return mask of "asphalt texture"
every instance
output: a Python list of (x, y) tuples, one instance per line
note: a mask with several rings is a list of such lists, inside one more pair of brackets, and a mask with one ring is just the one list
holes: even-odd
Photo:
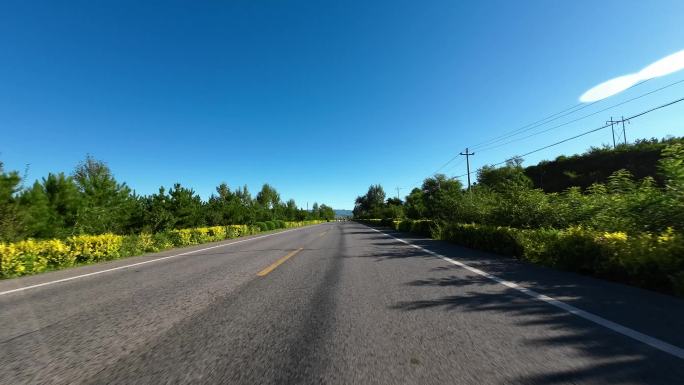
[[(178, 384), (684, 384), (684, 360), (576, 316), (410, 246), (363, 225), (339, 221), (251, 239), (222, 242), (0, 282), (0, 292), (192, 251), (192, 253), (154, 262), (0, 295), (0, 384)], [(385, 232), (671, 344), (684, 348), (684, 301), (666, 295), (568, 273), (541, 268), (507, 258), (427, 239), (380, 229)], [(281, 263), (264, 276), (257, 274), (277, 262)]]

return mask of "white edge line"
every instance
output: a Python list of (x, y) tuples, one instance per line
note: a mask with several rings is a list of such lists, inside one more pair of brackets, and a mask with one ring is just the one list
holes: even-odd
[(599, 325), (643, 343), (684, 360), (684, 349), (655, 338), (578, 308), (551, 297), (536, 292), (509, 281), (505, 280), (459, 261), (444, 256), (435, 252), (409, 242), (368, 226), (371, 229), (403, 243), (458, 266), (508, 287), (516, 290), (534, 299), (541, 301)]
[(27, 286), (0, 292), (0, 296), (23, 291), (54, 284), (73, 280), (91, 276), (142, 265), (187, 255), (216, 248), (225, 247), (244, 242), (255, 240), (299, 230), (309, 227), (310, 226), (303, 226), (301, 227), (264, 235), (223, 244), (190, 251), (169, 256), (162, 257), (131, 264), (93, 272), (42, 283)]

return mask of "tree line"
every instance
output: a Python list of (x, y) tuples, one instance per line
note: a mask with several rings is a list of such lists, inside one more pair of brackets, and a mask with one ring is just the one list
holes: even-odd
[(17, 171), (6, 171), (0, 161), (0, 241), (6, 242), (30, 238), (61, 238), (77, 234), (135, 234), (143, 232), (155, 233), (167, 230), (205, 226), (240, 224), (252, 224), (263, 221), (298, 221), (314, 219), (330, 220), (335, 218), (334, 210), (329, 205), (314, 203), (311, 211), (300, 209), (292, 198), (284, 202), (275, 188), (265, 183), (256, 196), (252, 196), (246, 185), (232, 189), (225, 183), (220, 184), (208, 199), (204, 200), (191, 188), (177, 183), (169, 188), (160, 187), (157, 193), (146, 195), (138, 195), (125, 183), (117, 181), (109, 167), (103, 162), (88, 155), (85, 160), (77, 165), (71, 174), (51, 173), (29, 186), (23, 186), (24, 180)]
[(355, 218), (429, 219), (438, 223), (469, 223), (527, 229), (550, 228), (562, 229), (574, 226), (581, 226), (602, 231), (618, 231), (631, 233), (648, 232), (662, 232), (669, 228), (679, 232), (684, 231), (684, 144), (672, 143), (663, 147), (655, 168), (655, 174), (636, 179), (630, 171), (623, 169), (612, 172), (604, 182), (596, 182), (585, 188), (578, 186), (569, 187), (560, 192), (546, 192), (540, 188), (536, 188), (522, 166), (522, 159), (512, 159), (505, 166), (497, 168), (486, 166), (477, 171), (477, 181), (470, 190), (465, 189), (460, 181), (440, 174), (425, 179), (420, 188), (415, 188), (403, 199), (387, 198), (381, 185), (371, 185), (365, 195), (357, 197), (354, 212)]
[(673, 137), (664, 139), (639, 139), (630, 144), (621, 144), (614, 148), (609, 146), (593, 147), (581, 154), (570, 156), (562, 155), (551, 161), (543, 161), (525, 168), (525, 173), (532, 181), (535, 187), (540, 188), (547, 192), (561, 192), (571, 187), (577, 187), (585, 189), (596, 183), (604, 183), (613, 172), (622, 169), (629, 171), (636, 179), (642, 179), (648, 176), (653, 177), (658, 185), (662, 186), (664, 182), (658, 170), (658, 162), (665, 147), (676, 143), (684, 144), (684, 138)]

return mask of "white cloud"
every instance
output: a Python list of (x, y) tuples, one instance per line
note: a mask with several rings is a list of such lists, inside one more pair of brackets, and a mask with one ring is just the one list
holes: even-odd
[(684, 49), (661, 59), (645, 67), (637, 73), (630, 74), (617, 77), (602, 83), (590, 89), (580, 96), (580, 101), (585, 103), (597, 101), (614, 95), (623, 91), (641, 81), (663, 76), (679, 71), (684, 69)]

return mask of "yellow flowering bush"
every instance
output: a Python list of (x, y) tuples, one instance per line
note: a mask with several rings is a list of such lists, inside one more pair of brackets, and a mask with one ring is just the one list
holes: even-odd
[(37, 273), (46, 270), (48, 266), (48, 260), (42, 253), (43, 248), (41, 242), (31, 239), (26, 240), (15, 243), (15, 246), (18, 251), (26, 273)]
[[(5, 278), (42, 272), (48, 269), (55, 269), (69, 267), (77, 263), (91, 263), (135, 255), (146, 252), (154, 252), (180, 246), (186, 246), (209, 242), (219, 241), (258, 233), (260, 229), (256, 226), (244, 225), (228, 225), (175, 230), (153, 234), (146, 233), (126, 236), (111, 234), (73, 236), (66, 239), (35, 240), (31, 239), (8, 244), (0, 243), (0, 278)], [(322, 221), (306, 221), (302, 222), (284, 222), (284, 227), (298, 227), (324, 222)]]
[(213, 226), (215, 227), (211, 227), (207, 228), (207, 234), (210, 240), (213, 241), (217, 241), (222, 240), (227, 238), (226, 233), (227, 235), (227, 228), (223, 226)]
[[(659, 234), (654, 234), (646, 232), (633, 234), (622, 232), (600, 232), (579, 226), (562, 229), (519, 229), (507, 227), (472, 224), (451, 223), (445, 226), (440, 231), (431, 233), (433, 237), (470, 247), (513, 256), (538, 264), (588, 274), (652, 289), (684, 296), (684, 234), (677, 232), (670, 228)], [(431, 225), (430, 221), (405, 220), (389, 222), (385, 220), (358, 220), (365, 224), (393, 226), (396, 230), (418, 232)]]
[(226, 226), (226, 238), (236, 238), (243, 235), (247, 233), (243, 227), (247, 227), (248, 226), (237, 225), (234, 225), (230, 226)]
[(211, 237), (209, 234), (209, 229), (205, 227), (201, 228), (198, 228), (190, 229), (191, 239), (192, 244), (199, 244), (208, 242), (212, 241)]
[(160, 247), (157, 244), (153, 235), (148, 233), (140, 233), (137, 238), (137, 242), (136, 246), (138, 250), (145, 252), (152, 252), (159, 251)]
[(66, 242), (69, 246), (71, 255), (77, 262), (84, 263), (96, 262), (118, 258), (120, 254), (119, 252), (123, 242), (123, 236), (112, 234), (103, 234), (99, 235), (84, 235), (74, 236), (67, 238)]
[(23, 265), (22, 256), (19, 250), (15, 244), (8, 244), (0, 243), (0, 277), (5, 278), (20, 275), (25, 272), (25, 266)]
[(226, 227), (227, 238), (234, 238), (242, 236), (254, 234), (260, 231), (253, 226), (245, 225), (230, 225)]
[(173, 230), (169, 231), (170, 239), (174, 246), (185, 246), (192, 245), (192, 229), (182, 229), (180, 230)]
[(52, 240), (41, 241), (39, 244), (39, 255), (45, 258), (49, 267), (65, 267), (72, 266), (75, 262), (75, 256), (70, 253), (70, 247), (60, 240), (54, 239)]

